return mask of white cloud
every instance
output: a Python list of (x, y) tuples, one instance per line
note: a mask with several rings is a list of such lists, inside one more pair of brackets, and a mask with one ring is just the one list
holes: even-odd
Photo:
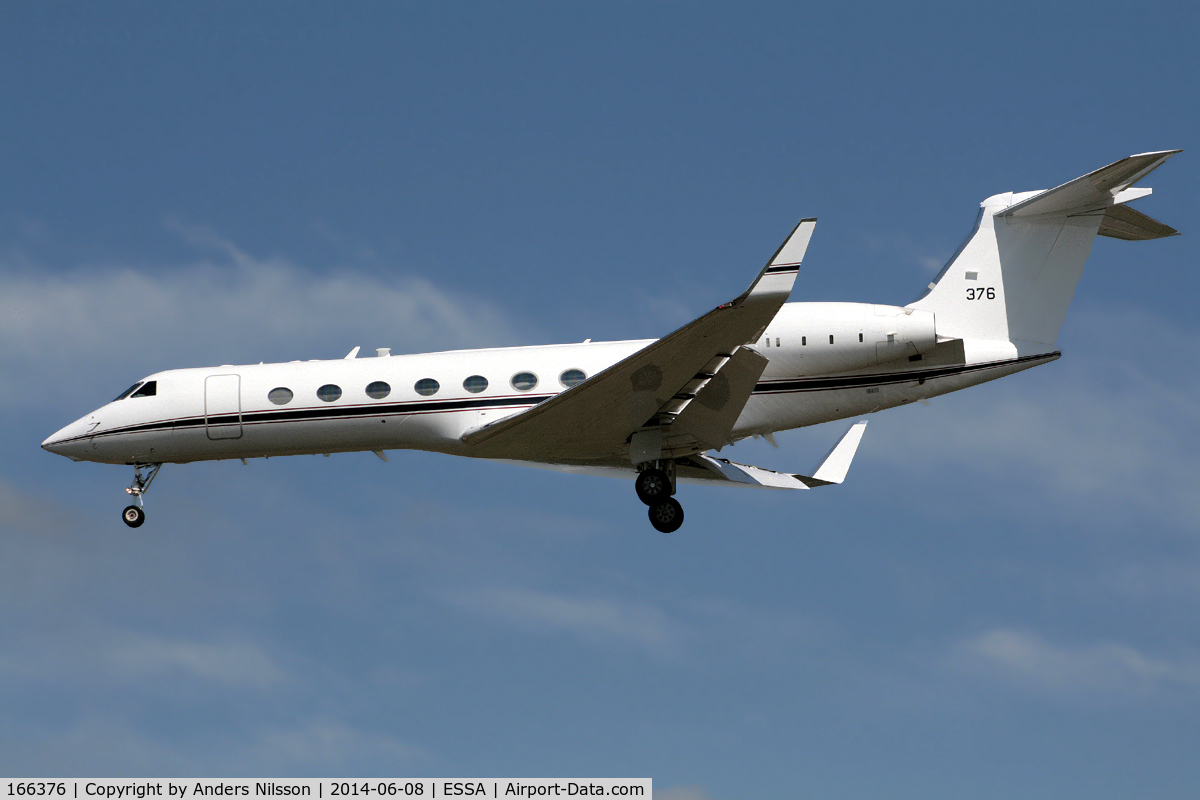
[(144, 372), (175, 367), (291, 359), (338, 358), (358, 344), (369, 354), (377, 345), (401, 353), (522, 343), (514, 323), (491, 302), (445, 289), (419, 276), (383, 278), (348, 269), (317, 272), (280, 257), (256, 258), (202, 228), (169, 224), (190, 242), (218, 254), (181, 264), (120, 265), (77, 265), (65, 270), (14, 262), (11, 256), (0, 262), (0, 381), (7, 386), (38, 386), (40, 391), (5, 393), (0, 403), (35, 406), (71, 401), (80, 382), (100, 381), (114, 393)]
[(114, 640), (103, 655), (116, 674), (136, 678), (164, 676), (186, 678), (208, 683), (263, 688), (288, 683), (289, 677), (259, 645), (248, 641), (202, 641), (138, 635), (131, 635)]
[(89, 774), (97, 777), (127, 775), (192, 775), (203, 774), (297, 776), (333, 773), (361, 774), (364, 769), (380, 770), (379, 764), (400, 774), (425, 759), (424, 751), (386, 734), (359, 729), (338, 720), (325, 718), (297, 720), (294, 724), (263, 727), (240, 736), (233, 732), (206, 735), (193, 742), (186, 737), (167, 738), (144, 730), (122, 715), (84, 715), (65, 727), (53, 729), (27, 724), (18, 729), (0, 718), (0, 771), (12, 774)]
[(257, 770), (272, 773), (283, 773), (311, 769), (315, 765), (322, 765), (327, 771), (363, 763), (390, 764), (397, 774), (408, 768), (416, 761), (424, 757), (424, 752), (389, 735), (363, 731), (337, 720), (319, 719), (301, 722), (292, 727), (271, 728), (260, 731), (255, 742), (249, 745), (243, 769), (249, 774)]
[[(0, 518), (9, 532), (54, 531), (69, 521), (68, 515), (57, 506), (49, 497), (39, 496), (19, 488), (0, 477)], [(0, 546), (0, 550), (8, 548)]]
[(86, 682), (133, 682), (141, 684), (150, 680), (186, 681), (229, 688), (241, 687), (261, 690), (291, 683), (291, 678), (261, 646), (245, 639), (207, 639), (158, 636), (130, 632), (72, 627), (51, 637), (38, 631), (35, 639), (7, 639), (5, 653), (0, 656), (0, 673), (8, 682), (75, 682), (81, 678)]
[(949, 259), (950, 251), (936, 255), (936, 249), (918, 243), (910, 233), (903, 232), (888, 234), (867, 234), (863, 240), (866, 248), (872, 252), (901, 263), (915, 265), (930, 276), (937, 274)]
[(576, 598), (529, 589), (500, 587), (441, 594), (442, 599), (456, 606), (488, 618), (499, 620), (536, 633), (553, 633), (564, 632), (588, 642), (615, 642), (639, 648), (656, 655), (663, 655), (677, 651), (683, 633), (678, 623), (661, 611), (647, 604), (598, 597)]
[(961, 669), (998, 677), (1020, 688), (1067, 698), (1084, 698), (1111, 700), (1183, 693), (1193, 698), (1200, 698), (1200, 655), (1192, 653), (1171, 657), (1144, 653), (1130, 645), (1111, 641), (1077, 644), (1053, 643), (1034, 633), (1016, 628), (996, 628), (963, 640), (952, 648), (952, 661)]

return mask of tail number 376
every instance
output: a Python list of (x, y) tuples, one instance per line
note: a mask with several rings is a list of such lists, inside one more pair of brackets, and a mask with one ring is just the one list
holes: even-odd
[(995, 287), (979, 288), (970, 287), (966, 289), (966, 298), (969, 300), (992, 300), (996, 299)]

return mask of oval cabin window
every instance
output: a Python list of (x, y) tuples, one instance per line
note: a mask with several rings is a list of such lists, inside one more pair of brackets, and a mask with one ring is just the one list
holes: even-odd
[(529, 372), (522, 372), (512, 376), (511, 383), (514, 389), (524, 392), (534, 389), (538, 382), (538, 378), (533, 374)]
[(467, 378), (463, 382), (463, 386), (465, 390), (471, 393), (479, 393), (487, 389), (488, 385), (487, 379), (479, 375), (474, 375)]
[(391, 388), (388, 383), (381, 381), (376, 381), (369, 384), (366, 388), (366, 394), (373, 399), (382, 399), (386, 397), (390, 394)]
[(340, 398), (342, 391), (338, 385), (328, 384), (320, 387), (317, 391), (317, 396), (321, 401), (328, 402), (333, 402)]
[(414, 387), (415, 391), (420, 395), (425, 396), (430, 396), (438, 392), (440, 388), (439, 382), (433, 379), (427, 378), (418, 381)]
[(279, 387), (271, 390), (268, 394), (268, 400), (272, 403), (278, 405), (284, 405), (291, 402), (293, 398), (293, 393), (290, 389), (283, 387)]
[(576, 386), (586, 380), (586, 375), (582, 370), (576, 369), (568, 369), (561, 374), (559, 380), (564, 387), (569, 388)]

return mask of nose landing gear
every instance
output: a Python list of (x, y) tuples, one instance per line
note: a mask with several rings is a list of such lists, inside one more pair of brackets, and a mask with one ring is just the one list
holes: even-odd
[(639, 499), (648, 506), (648, 515), (651, 523), (659, 532), (670, 533), (676, 531), (683, 524), (684, 514), (681, 504), (672, 497), (676, 491), (674, 460), (665, 460), (646, 465), (639, 473), (635, 481), (635, 490)]
[(160, 462), (153, 464), (135, 464), (135, 476), (133, 484), (125, 490), (136, 499), (138, 505), (129, 505), (122, 511), (122, 518), (126, 525), (132, 528), (140, 527), (145, 521), (144, 503), (142, 497), (156, 476), (162, 465)]

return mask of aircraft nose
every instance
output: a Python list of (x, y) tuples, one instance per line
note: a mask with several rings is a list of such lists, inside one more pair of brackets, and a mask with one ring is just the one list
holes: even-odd
[(77, 460), (85, 449), (84, 428), (84, 420), (79, 420), (57, 431), (42, 442), (41, 447), (49, 452)]
[(41, 444), (42, 448), (52, 453), (59, 454), (63, 454), (65, 435), (66, 428), (64, 428), (45, 439)]

